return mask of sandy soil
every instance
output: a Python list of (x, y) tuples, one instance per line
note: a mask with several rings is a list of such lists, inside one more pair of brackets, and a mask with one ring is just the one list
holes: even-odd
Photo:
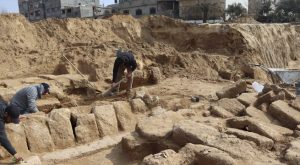
[(60, 165), (136, 165), (139, 163), (128, 159), (125, 152), (124, 154), (123, 152), (120, 145), (119, 145), (115, 147), (114, 148), (105, 150), (93, 155), (92, 155), (82, 158), (71, 160), (63, 163), (57, 164)]

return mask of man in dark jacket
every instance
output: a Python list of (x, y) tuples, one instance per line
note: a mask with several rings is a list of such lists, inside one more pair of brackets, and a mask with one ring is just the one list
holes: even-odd
[(39, 112), (39, 111), (36, 105), (36, 100), (41, 98), (42, 95), (49, 94), (50, 92), (49, 90), (50, 86), (46, 83), (42, 83), (40, 84), (27, 87), (26, 87), (18, 91), (13, 97), (10, 104), (14, 110), (15, 109), (16, 109), (20, 111), (20, 114), (25, 114)]
[(127, 89), (127, 93), (128, 91), (129, 93), (132, 88), (133, 80), (133, 71), (136, 69), (137, 65), (136, 61), (132, 53), (130, 52), (123, 52), (119, 49), (116, 54), (117, 57), (114, 63), (113, 72), (112, 88), (113, 87), (115, 87), (113, 91), (118, 93), (120, 88), (120, 85), (117, 85), (116, 87), (116, 83), (119, 82), (124, 74), (125, 69), (127, 70), (127, 74), (126, 75), (127, 79), (129, 82)]
[(5, 123), (13, 123), (18, 124), (19, 122), (19, 117), (20, 113), (19, 111), (15, 109), (15, 110), (5, 104), (4, 102), (0, 101), (0, 142), (3, 147), (12, 155), (13, 155), (13, 161), (16, 162), (23, 160), (22, 157), (18, 156), (18, 155), (15, 149), (11, 144), (7, 137), (5, 130)]

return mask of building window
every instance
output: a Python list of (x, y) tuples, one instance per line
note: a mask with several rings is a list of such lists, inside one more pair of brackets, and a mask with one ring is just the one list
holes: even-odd
[(124, 9), (123, 14), (129, 14), (129, 10), (125, 10)]
[(142, 15), (142, 10), (141, 9), (137, 9), (136, 12), (136, 14), (137, 16)]
[(151, 9), (150, 7), (150, 15), (156, 14), (156, 8), (152, 7)]
[(65, 14), (65, 10), (62, 10), (62, 14)]
[(72, 12), (71, 9), (67, 9), (67, 13), (71, 13)]

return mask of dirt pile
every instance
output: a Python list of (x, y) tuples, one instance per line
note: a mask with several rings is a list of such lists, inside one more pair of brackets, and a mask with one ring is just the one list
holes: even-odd
[(157, 66), (161, 68), (163, 74), (167, 77), (175, 75), (196, 79), (214, 79), (223, 78), (230, 79), (238, 74), (243, 77), (251, 75), (249, 68), (245, 68), (245, 62), (261, 63), (271, 67), (285, 67), (290, 61), (299, 59), (299, 35), (294, 26), (288, 25), (240, 24), (218, 25), (196, 25), (186, 24), (163, 16), (147, 17), (138, 20), (128, 16), (114, 16), (105, 20), (81, 19), (67, 19), (61, 20), (51, 19), (30, 24), (22, 15), (9, 15), (0, 15), (0, 52), (2, 61), (1, 78), (14, 77), (21, 77), (46, 73), (51, 74), (64, 74), (77, 72), (62, 58), (62, 54), (66, 55), (84, 74), (88, 74), (91, 81), (110, 79), (113, 61), (115, 57), (115, 48), (131, 49), (136, 55), (140, 65), (138, 69), (146, 69), (150, 66)]

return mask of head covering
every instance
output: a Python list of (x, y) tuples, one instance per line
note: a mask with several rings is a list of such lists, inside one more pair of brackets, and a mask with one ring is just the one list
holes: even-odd
[(50, 88), (49, 90), (50, 86), (50, 85), (46, 83), (41, 83), (41, 84), (44, 88), (44, 93), (46, 93), (50, 94)]
[(19, 118), (20, 112), (18, 108), (14, 108), (14, 106), (10, 105), (6, 107), (6, 111), (9, 116), (10, 116), (12, 124), (13, 123), (18, 124), (19, 122)]

